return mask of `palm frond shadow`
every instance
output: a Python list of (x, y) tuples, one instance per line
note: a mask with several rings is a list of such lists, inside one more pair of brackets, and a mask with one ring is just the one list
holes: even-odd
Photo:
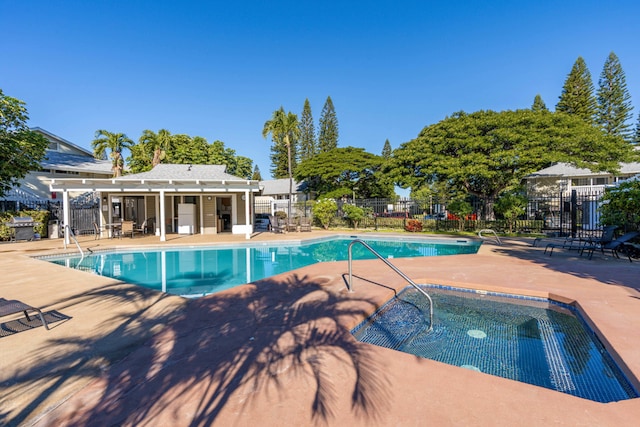
[[(312, 420), (321, 424), (329, 422), (336, 414), (336, 403), (340, 392), (334, 383), (335, 379), (324, 367), (329, 360), (352, 372), (354, 378), (350, 394), (351, 407), (355, 414), (375, 421), (387, 409), (390, 399), (384, 370), (369, 353), (370, 346), (357, 342), (340, 322), (341, 318), (365, 317), (376, 307), (372, 301), (333, 293), (308, 277), (289, 276), (287, 280), (266, 279), (239, 291), (225, 292), (198, 299), (185, 301), (186, 309), (177, 313), (167, 313), (157, 316), (124, 319), (117, 329), (94, 339), (57, 343), (85, 349), (99, 348), (124, 337), (132, 342), (143, 337), (144, 331), (160, 324), (165, 325), (163, 331), (149, 338), (121, 363), (107, 359), (99, 370), (93, 363), (78, 367), (74, 374), (100, 378), (99, 384), (104, 384), (103, 397), (92, 406), (84, 405), (82, 411), (59, 412), (57, 422), (76, 425), (117, 424), (135, 425), (154, 419), (165, 409), (162, 403), (168, 394), (178, 393), (189, 402), (190, 425), (208, 425), (214, 422), (234, 394), (240, 390), (251, 390), (243, 405), (251, 405), (252, 399), (261, 391), (274, 389), (284, 395), (287, 391), (282, 376), (310, 376), (315, 387), (309, 410)], [(132, 298), (121, 294), (115, 289), (102, 289), (105, 298)], [(73, 364), (73, 355), (67, 355), (52, 363), (58, 365)], [(157, 293), (147, 294), (136, 289), (130, 292), (142, 292), (137, 298), (164, 298)], [(28, 377), (33, 373), (25, 372), (23, 376)]]

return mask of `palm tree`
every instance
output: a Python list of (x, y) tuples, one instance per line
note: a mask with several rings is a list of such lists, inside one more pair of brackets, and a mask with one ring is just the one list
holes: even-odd
[(160, 129), (157, 134), (150, 130), (145, 130), (139, 140), (139, 143), (144, 145), (152, 151), (153, 151), (152, 166), (153, 167), (157, 166), (166, 157), (166, 153), (172, 148), (173, 140), (169, 131), (165, 129)]
[(290, 112), (286, 113), (282, 107), (274, 112), (271, 119), (265, 122), (262, 134), (265, 139), (270, 133), (274, 142), (283, 142), (287, 148), (287, 153), (289, 184), (288, 211), (288, 216), (291, 217), (292, 182), (292, 165), (291, 144), (298, 139), (300, 132), (297, 115)]
[(124, 159), (122, 155), (123, 149), (128, 148), (134, 145), (134, 142), (123, 133), (112, 133), (105, 130), (98, 130), (95, 135), (95, 139), (92, 141), (92, 145), (95, 157), (101, 159), (106, 159), (107, 148), (110, 152), (109, 157), (111, 157), (113, 166), (112, 167), (114, 177), (118, 177), (122, 175), (122, 171), (124, 167)]

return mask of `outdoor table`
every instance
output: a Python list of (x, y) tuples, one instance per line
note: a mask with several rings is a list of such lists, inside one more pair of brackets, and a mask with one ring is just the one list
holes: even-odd
[(117, 222), (115, 223), (106, 223), (105, 225), (105, 229), (109, 231), (109, 237), (112, 238), (119, 235), (121, 231), (122, 224), (121, 222)]

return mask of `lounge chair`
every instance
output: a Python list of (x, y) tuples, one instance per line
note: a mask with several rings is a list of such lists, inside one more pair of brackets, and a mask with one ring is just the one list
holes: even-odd
[[(591, 259), (594, 251), (599, 248), (604, 255), (604, 249), (611, 250), (613, 256), (619, 258), (618, 253), (625, 243), (630, 241), (639, 236), (640, 232), (635, 231), (633, 232), (629, 232), (609, 242), (601, 244), (594, 244), (590, 245), (582, 251), (589, 251), (589, 259)], [(627, 254), (629, 261), (632, 262), (630, 254)]]
[[(579, 250), (581, 256), (585, 250), (594, 245), (597, 246), (613, 241), (614, 233), (617, 228), (616, 226), (605, 226), (602, 231), (602, 234), (598, 237), (580, 238), (568, 237), (562, 242), (550, 243), (546, 245), (544, 253), (546, 254), (548, 250), (550, 257), (553, 253), (553, 248), (559, 248), (571, 250)], [(535, 247), (535, 240), (533, 245)]]
[(32, 320), (29, 316), (28, 311), (35, 311), (39, 316), (46, 330), (50, 330), (42, 312), (39, 308), (33, 307), (23, 303), (17, 300), (7, 300), (3, 298), (0, 298), (0, 316), (5, 316), (21, 312), (23, 312), (28, 322)]

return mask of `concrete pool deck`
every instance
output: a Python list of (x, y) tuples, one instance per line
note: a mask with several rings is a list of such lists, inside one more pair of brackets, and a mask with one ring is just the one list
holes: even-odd
[[(348, 330), (406, 283), (379, 260), (354, 262), (354, 294), (345, 291), (346, 262), (318, 264), (196, 300), (186, 300), (31, 258), (35, 254), (58, 253), (63, 250), (62, 239), (0, 244), (0, 297), (19, 300), (43, 309), (52, 330), (25, 325), (19, 315), (0, 318), (1, 323), (21, 332), (0, 336), (0, 425), (56, 426), (67, 425), (187, 426), (198, 425), (240, 426), (321, 425), (339, 426), (560, 425), (636, 426), (640, 418), (640, 398), (604, 404), (354, 341)], [(509, 239), (501, 246), (485, 243), (478, 254), (391, 260), (417, 283), (435, 283), (552, 297), (565, 301), (575, 300), (637, 387), (640, 374), (640, 263), (596, 253), (591, 261), (580, 257), (574, 252), (555, 250), (553, 256), (543, 255), (544, 247), (531, 247), (531, 239)], [(161, 245), (157, 237), (94, 240), (83, 236), (82, 248), (102, 248), (132, 245)], [(171, 236), (163, 245), (246, 241), (243, 236), (219, 235), (215, 236)], [(251, 241), (313, 238), (339, 233), (315, 230), (311, 233), (257, 234)]]

